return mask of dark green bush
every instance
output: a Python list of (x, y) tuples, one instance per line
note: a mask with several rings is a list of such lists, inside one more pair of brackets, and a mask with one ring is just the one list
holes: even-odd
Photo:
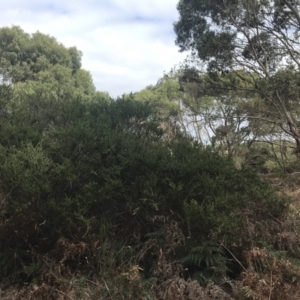
[[(218, 243), (240, 244), (244, 240), (245, 216), (263, 218), (270, 213), (276, 216), (281, 212), (285, 204), (254, 171), (246, 168), (237, 170), (230, 158), (221, 156), (187, 138), (179, 135), (171, 142), (164, 141), (154, 110), (148, 105), (121, 98), (115, 101), (104, 101), (85, 103), (79, 100), (52, 103), (52, 108), (57, 112), (49, 122), (40, 122), (45, 116), (45, 112), (40, 115), (29, 115), (25, 102), (6, 119), (1, 121), (2, 134), (0, 136), (0, 167), (1, 189), (8, 202), (7, 210), (13, 215), (28, 216), (32, 234), (36, 231), (47, 233), (47, 247), (41, 242), (24, 239), (21, 251), (27, 255), (19, 254), (18, 272), (26, 274), (31, 261), (27, 259), (28, 253), (46, 254), (55, 247), (57, 239), (64, 237), (77, 243), (98, 239), (102, 241), (107, 239), (120, 240), (135, 247), (140, 247), (144, 236), (157, 230), (150, 220), (155, 215), (169, 216), (181, 224), (181, 229), (188, 240), (182, 253), (178, 258), (185, 257), (204, 242), (211, 240)], [(12, 237), (0, 251), (0, 258), (9, 251), (17, 251), (21, 242), (20, 237)], [(9, 232), (18, 231), (16, 221), (0, 229)], [(1, 268), (1, 275), (7, 275), (9, 270)], [(2, 243), (8, 234), (2, 233)], [(44, 227), (36, 224), (47, 224), (47, 231)]]

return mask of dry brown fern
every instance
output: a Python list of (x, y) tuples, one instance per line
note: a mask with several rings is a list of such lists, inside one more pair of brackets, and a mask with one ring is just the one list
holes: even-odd
[(300, 299), (300, 267), (299, 267), (284, 259), (279, 259), (264, 249), (256, 247), (244, 252), (244, 263), (247, 267), (248, 271), (242, 273), (240, 277), (240, 286), (245, 295), (248, 299), (259, 300), (269, 299), (276, 300), (288, 299), (293, 300)]

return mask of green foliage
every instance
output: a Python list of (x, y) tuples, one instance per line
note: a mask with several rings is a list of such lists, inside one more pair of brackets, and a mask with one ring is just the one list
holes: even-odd
[(10, 76), (13, 83), (33, 79), (41, 71), (46, 70), (49, 66), (60, 65), (71, 69), (75, 72), (81, 68), (81, 53), (74, 47), (67, 49), (63, 45), (58, 43), (55, 38), (46, 35), (38, 32), (32, 35), (26, 34), (20, 27), (14, 26), (10, 28), (7, 27), (1, 28), (0, 33), (1, 53), (2, 63), (1, 73)]
[(39, 279), (41, 275), (41, 274), (46, 268), (46, 267), (45, 263), (41, 261), (37, 261), (36, 263), (33, 263), (29, 265), (24, 268), (24, 272), (26, 276), (26, 279), (24, 279), (28, 282), (32, 280)]
[[(41, 201), (45, 193), (49, 192), (50, 188), (50, 174), (53, 163), (45, 154), (40, 143), (34, 147), (32, 144), (22, 144), (19, 149), (12, 147), (9, 149), (5, 149), (2, 146), (0, 151), (1, 159), (1, 168), (0, 173), (6, 175), (2, 182), (5, 187), (5, 190), (9, 191), (10, 190), (14, 199), (26, 200), (17, 204), (17, 208), (21, 209), (31, 205), (35, 205)], [(34, 200), (34, 203), (30, 202)]]
[[(215, 1), (195, 0), (183, 0), (178, 3), (179, 20), (173, 25), (177, 36), (176, 43), (182, 51), (192, 50), (192, 60), (189, 64), (195, 69), (206, 70), (208, 77), (236, 77), (240, 81), (238, 85), (233, 85), (227, 81), (213, 80), (209, 86), (216, 100), (221, 99), (221, 105), (214, 105), (212, 109), (205, 117), (210, 129), (218, 140), (226, 146), (229, 154), (231, 151), (231, 143), (238, 144), (246, 139), (249, 145), (255, 140), (265, 140), (269, 142), (274, 136), (283, 135), (285, 140), (294, 139), (295, 154), (300, 155), (299, 113), (298, 108), (299, 90), (297, 82), (300, 58), (299, 53), (298, 35), (300, 24), (299, 5), (290, 1), (249, 1), (245, 0), (224, 2), (220, 0)], [(195, 72), (190, 72), (192, 81), (198, 88), (200, 94), (207, 91), (203, 88), (203, 81), (195, 76)], [(222, 135), (213, 125), (214, 121), (222, 126)], [(195, 93), (195, 89), (188, 83), (185, 88)], [(239, 130), (242, 126), (247, 128)], [(219, 110), (219, 114), (214, 113)]]
[[(102, 241), (108, 238), (121, 238), (125, 236), (127, 240), (132, 240), (132, 233), (142, 236), (147, 233), (156, 231), (148, 218), (157, 214), (168, 215), (171, 211), (177, 220), (181, 220), (186, 236), (190, 236), (195, 243), (201, 244), (203, 240), (210, 239), (225, 240), (232, 243), (241, 241), (239, 235), (243, 228), (243, 210), (251, 210), (264, 213), (271, 212), (278, 214), (282, 206), (275, 195), (266, 186), (255, 173), (247, 169), (236, 170), (231, 159), (219, 155), (189, 139), (180, 137), (167, 144), (161, 138), (162, 134), (149, 105), (127, 99), (119, 99), (114, 102), (87, 103), (78, 101), (59, 103), (60, 111), (51, 124), (32, 123), (30, 129), (37, 132), (38, 141), (23, 143), (18, 142), (6, 148), (2, 142), (0, 156), (1, 162), (0, 173), (3, 193), (9, 196), (9, 210), (39, 215), (42, 221), (54, 228), (49, 237), (54, 240), (59, 235), (69, 238), (76, 236), (79, 241), (95, 234)], [(24, 113), (23, 109), (15, 113)], [(30, 122), (22, 120), (30, 126)]]
[[(1, 162), (0, 171), (2, 192), (9, 197), (8, 211), (15, 213), (39, 215), (39, 224), (45, 223), (52, 230), (48, 232), (49, 242), (53, 241), (53, 247), (58, 236), (79, 241), (95, 236), (102, 241), (109, 239), (119, 239), (126, 240), (134, 246), (140, 243), (134, 236), (144, 236), (148, 233), (158, 231), (148, 218), (157, 214), (168, 215), (172, 212), (174, 218), (181, 222), (184, 234), (191, 237), (194, 243), (199, 245), (207, 239), (225, 240), (231, 243), (240, 242), (239, 234), (243, 229), (243, 211), (249, 210), (264, 214), (271, 212), (278, 214), (283, 204), (254, 172), (245, 168), (237, 171), (231, 158), (221, 156), (193, 141), (179, 136), (170, 143), (164, 141), (154, 112), (149, 104), (121, 98), (115, 101), (87, 102), (77, 100), (62, 102), (54, 102), (50, 107), (56, 106), (58, 114), (53, 115), (53, 119), (47, 123), (17, 106), (13, 114), (3, 124), (0, 157)], [(21, 139), (11, 140), (9, 146), (5, 146), (12, 125), (15, 125), (15, 136)], [(118, 260), (120, 264), (131, 257), (121, 251)], [(46, 101), (41, 103), (36, 102), (38, 109), (45, 103), (44, 114), (50, 112)], [(26, 256), (20, 254), (20, 261), (25, 267), (28, 263)], [(44, 251), (44, 245), (36, 243), (36, 251)], [(163, 236), (158, 232), (162, 245), (164, 241)], [(13, 240), (9, 247), (16, 248)], [(28, 244), (24, 244), (24, 249), (30, 249)], [(24, 127), (29, 129), (23, 133)]]
[(300, 264), (299, 253), (291, 253), (291, 251), (284, 250), (280, 250), (276, 249), (273, 245), (267, 244), (266, 242), (262, 241), (257, 241), (256, 243), (257, 247), (264, 249), (266, 249), (271, 258), (279, 260), (284, 260), (289, 262), (294, 266), (300, 267)]
[[(130, 281), (130, 274), (127, 274), (122, 275), (118, 276), (106, 283), (106, 289), (101, 296), (103, 296), (107, 299), (118, 300), (135, 299), (156, 300), (155, 293), (151, 288), (154, 284), (157, 278), (153, 278), (145, 280), (141, 278), (137, 277)], [(126, 279), (126, 275), (128, 276)]]
[[(284, 56), (289, 58), (293, 55), (288, 51), (296, 44), (295, 39), (291, 38), (291, 44), (284, 43), (284, 39), (287, 35), (286, 28), (291, 29), (294, 38), (296, 37), (295, 26), (299, 26), (297, 15), (297, 9), (291, 9), (286, 3), (279, 5), (277, 1), (263, 1), (259, 2), (239, 1), (233, 1), (229, 4), (218, 0), (208, 4), (205, 0), (184, 0), (179, 2), (177, 7), (180, 15), (180, 19), (174, 26), (177, 37), (176, 42), (182, 51), (191, 49), (196, 52), (200, 59), (208, 62), (208, 69), (215, 70), (227, 70), (232, 67), (236, 69), (241, 69), (241, 65), (246, 69), (250, 70), (253, 62), (258, 66), (257, 72), (272, 72), (276, 69)], [(285, 21), (286, 27), (279, 27), (276, 18), (279, 12), (283, 7), (290, 12)], [(282, 47), (280, 52), (277, 47), (280, 43)], [(291, 60), (297, 60), (298, 57), (293, 56)], [(240, 58), (237, 64), (235, 58)], [(269, 17), (269, 22), (264, 21)], [(278, 45), (276, 40), (279, 36)]]
[(210, 281), (220, 284), (226, 276), (226, 274), (229, 270), (227, 266), (229, 262), (222, 250), (221, 247), (211, 242), (204, 242), (199, 246), (191, 248), (190, 252), (184, 257), (181, 260), (186, 271), (191, 278), (198, 281), (201, 285), (205, 285)]
[[(226, 274), (228, 260), (217, 244), (236, 245), (247, 245), (251, 243), (244, 234), (246, 227), (245, 218), (251, 222), (272, 217), (279, 218), (286, 203), (253, 169), (243, 165), (238, 171), (231, 156), (220, 155), (210, 147), (206, 147), (176, 129), (171, 139), (166, 139), (166, 130), (162, 125), (170, 114), (175, 122), (181, 106), (179, 99), (182, 94), (175, 74), (173, 78), (166, 77), (154, 88), (150, 88), (139, 94), (129, 95), (113, 100), (105, 93), (95, 92), (89, 74), (80, 68), (80, 53), (74, 48), (66, 49), (52, 38), (38, 33), (31, 36), (26, 34), (18, 27), (0, 29), (0, 43), (4, 61), (2, 74), (9, 77), (14, 84), (10, 87), (4, 84), (1, 88), (0, 112), (4, 117), (0, 119), (0, 192), (9, 218), (0, 223), (0, 264), (0, 278), (6, 278), (13, 283), (43, 279), (46, 273), (50, 281), (62, 277), (69, 283), (72, 277), (80, 283), (83, 274), (93, 277), (113, 278), (106, 289), (107, 297), (118, 299), (150, 298), (151, 280), (143, 280), (138, 266), (132, 266), (142, 248), (152, 243), (157, 253), (148, 253), (151, 262), (163, 262), (164, 254), (191, 269), (191, 276), (204, 284), (209, 280), (219, 281)], [(209, 98), (198, 107), (194, 102), (189, 105), (194, 111), (209, 107), (214, 99)], [(156, 226), (154, 220), (156, 216), (162, 216), (161, 220), (169, 220), (170, 225)], [(154, 276), (155, 265), (146, 270), (148, 278)], [(231, 79), (219, 78), (220, 85)], [(174, 262), (165, 260), (165, 267)], [(122, 286), (122, 294), (117, 285)]]
[(133, 95), (135, 100), (143, 102), (149, 102), (165, 117), (176, 115), (180, 109), (180, 100), (181, 96), (179, 83), (173, 78), (171, 73), (170, 76), (166, 74), (163, 78), (159, 80), (156, 86), (150, 86)]
[(0, 29), (0, 50), (1, 64), (0, 73), (6, 82), (12, 82), (15, 86), (16, 98), (25, 101), (24, 97), (36, 99), (38, 97), (60, 100), (65, 100), (71, 97), (82, 97), (87, 99), (96, 91), (92, 81), (90, 73), (81, 69), (81, 52), (74, 47), (68, 48), (57, 42), (55, 38), (49, 36), (38, 32), (31, 35), (27, 34), (19, 27), (14, 26), (10, 28), (6, 27)]

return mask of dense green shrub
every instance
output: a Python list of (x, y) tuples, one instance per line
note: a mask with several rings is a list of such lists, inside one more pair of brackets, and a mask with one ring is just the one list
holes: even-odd
[[(51, 248), (55, 249), (58, 238), (65, 238), (77, 243), (98, 240), (118, 240), (137, 248), (147, 239), (146, 235), (157, 230), (150, 219), (156, 215), (168, 216), (180, 223), (181, 229), (187, 239), (183, 249), (178, 252), (178, 259), (186, 257), (205, 242), (210, 240), (215, 243), (241, 244), (244, 240), (245, 216), (250, 217), (263, 218), (270, 213), (276, 216), (283, 210), (284, 202), (258, 176), (254, 171), (246, 168), (237, 170), (231, 158), (220, 156), (209, 148), (196, 143), (180, 134), (170, 142), (165, 141), (154, 110), (149, 104), (136, 102), (128, 98), (111, 101), (96, 101), (86, 102), (79, 99), (52, 103), (50, 108), (55, 112), (46, 123), (47, 109), (37, 114), (30, 114), (30, 103), (22, 103), (8, 115), (7, 119), (1, 121), (0, 149), (0, 167), (1, 191), (8, 202), (6, 210), (13, 216), (18, 216), (22, 222), (18, 223), (16, 219), (1, 227), (0, 242), (6, 245), (0, 251), (0, 257), (6, 257), (5, 265), (9, 266), (5, 253), (19, 253), (17, 266), (13, 256), (10, 261), (21, 275), (30, 264), (29, 253), (38, 261), (38, 254), (51, 254)], [(14, 235), (7, 241), (8, 234), (17, 230), (18, 225), (28, 229), (27, 239), (23, 239), (21, 235)], [(46, 241), (34, 239), (34, 234), (38, 230), (40, 236), (47, 233)], [(0, 270), (2, 276), (9, 274), (9, 267)], [(75, 270), (79, 266), (69, 265)], [(80, 260), (81, 267), (86, 263)]]

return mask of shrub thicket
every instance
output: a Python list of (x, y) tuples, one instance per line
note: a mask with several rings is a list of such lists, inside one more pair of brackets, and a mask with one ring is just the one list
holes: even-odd
[[(222, 151), (199, 144), (178, 125), (189, 112), (179, 110), (178, 99), (183, 98), (177, 81), (166, 76), (156, 85), (134, 95), (127, 95), (113, 101), (107, 93), (96, 92), (89, 73), (81, 68), (81, 52), (74, 48), (66, 48), (51, 37), (38, 33), (29, 36), (18, 27), (0, 29), (1, 84), (0, 89), (0, 299), (7, 299), (216, 299), (247, 299), (263, 297), (278, 299), (287, 292), (290, 298), (299, 299), (299, 234), (300, 222), (297, 207), (289, 214), (285, 214), (288, 201), (256, 172), (263, 170), (270, 151), (259, 147), (251, 154), (244, 144), (240, 144), (238, 154), (248, 153), (248, 158), (234, 161)], [(296, 170), (289, 165), (290, 160), (284, 160), (283, 169)]]
[[(157, 225), (153, 218), (164, 216), (170, 224), (177, 221), (181, 242), (172, 241), (173, 258), (196, 275), (199, 270), (219, 268), (219, 276), (225, 276), (227, 269), (227, 254), (221, 249), (217, 250), (216, 245), (241, 245), (249, 242), (246, 234), (247, 220), (268, 218), (269, 214), (278, 218), (285, 204), (254, 171), (244, 168), (237, 170), (230, 158), (221, 156), (181, 135), (169, 142), (165, 141), (153, 108), (149, 104), (121, 98), (115, 101), (101, 100), (86, 102), (77, 99), (51, 103), (51, 114), (48, 107), (31, 114), (31, 104), (25, 101), (16, 106), (13, 100), (4, 104), (2, 110), (6, 112), (6, 118), (1, 120), (0, 149), (0, 166), (1, 192), (6, 203), (5, 215), (10, 217), (1, 224), (0, 241), (1, 275), (15, 282), (37, 278), (49, 267), (43, 257), (55, 262), (64, 262), (72, 272), (88, 269), (95, 274), (104, 273), (109, 264), (103, 257), (105, 253), (96, 247), (96, 243), (111, 243), (107, 250), (113, 254), (110, 267), (120, 265), (138, 255), (149, 241), (165, 245), (169, 235), (166, 225)], [(159, 259), (157, 254), (149, 255), (139, 255), (139, 261), (148, 277), (153, 275), (153, 264)]]

